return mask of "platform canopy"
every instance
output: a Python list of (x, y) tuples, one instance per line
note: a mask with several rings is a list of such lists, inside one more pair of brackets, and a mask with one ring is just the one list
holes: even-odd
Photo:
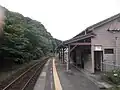
[(79, 37), (79, 35), (71, 39), (67, 40), (62, 43), (65, 45), (90, 45), (90, 43), (86, 43), (86, 42), (81, 43), (79, 42), (80, 43), (76, 42), (82, 40), (93, 37), (96, 35), (92, 33), (90, 33), (85, 35), (80, 35)]

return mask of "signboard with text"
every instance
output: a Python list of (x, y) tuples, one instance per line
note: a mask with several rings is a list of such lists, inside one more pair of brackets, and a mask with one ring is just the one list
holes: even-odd
[(95, 46), (95, 51), (102, 51), (102, 46), (98, 45)]

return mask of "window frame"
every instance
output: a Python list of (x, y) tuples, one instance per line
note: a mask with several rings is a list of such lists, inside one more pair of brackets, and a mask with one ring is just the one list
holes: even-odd
[(112, 48), (105, 48), (104, 50), (104, 54), (114, 54), (114, 49)]

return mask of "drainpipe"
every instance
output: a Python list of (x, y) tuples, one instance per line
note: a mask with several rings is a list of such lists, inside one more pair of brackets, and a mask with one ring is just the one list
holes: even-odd
[(117, 38), (119, 37), (115, 37), (115, 59), (114, 64), (114, 68), (115, 70), (115, 66), (117, 61)]

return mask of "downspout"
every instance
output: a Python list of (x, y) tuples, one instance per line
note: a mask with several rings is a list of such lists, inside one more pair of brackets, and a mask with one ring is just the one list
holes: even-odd
[(115, 57), (114, 66), (114, 70), (116, 65), (117, 59), (117, 38), (119, 37), (115, 37)]

